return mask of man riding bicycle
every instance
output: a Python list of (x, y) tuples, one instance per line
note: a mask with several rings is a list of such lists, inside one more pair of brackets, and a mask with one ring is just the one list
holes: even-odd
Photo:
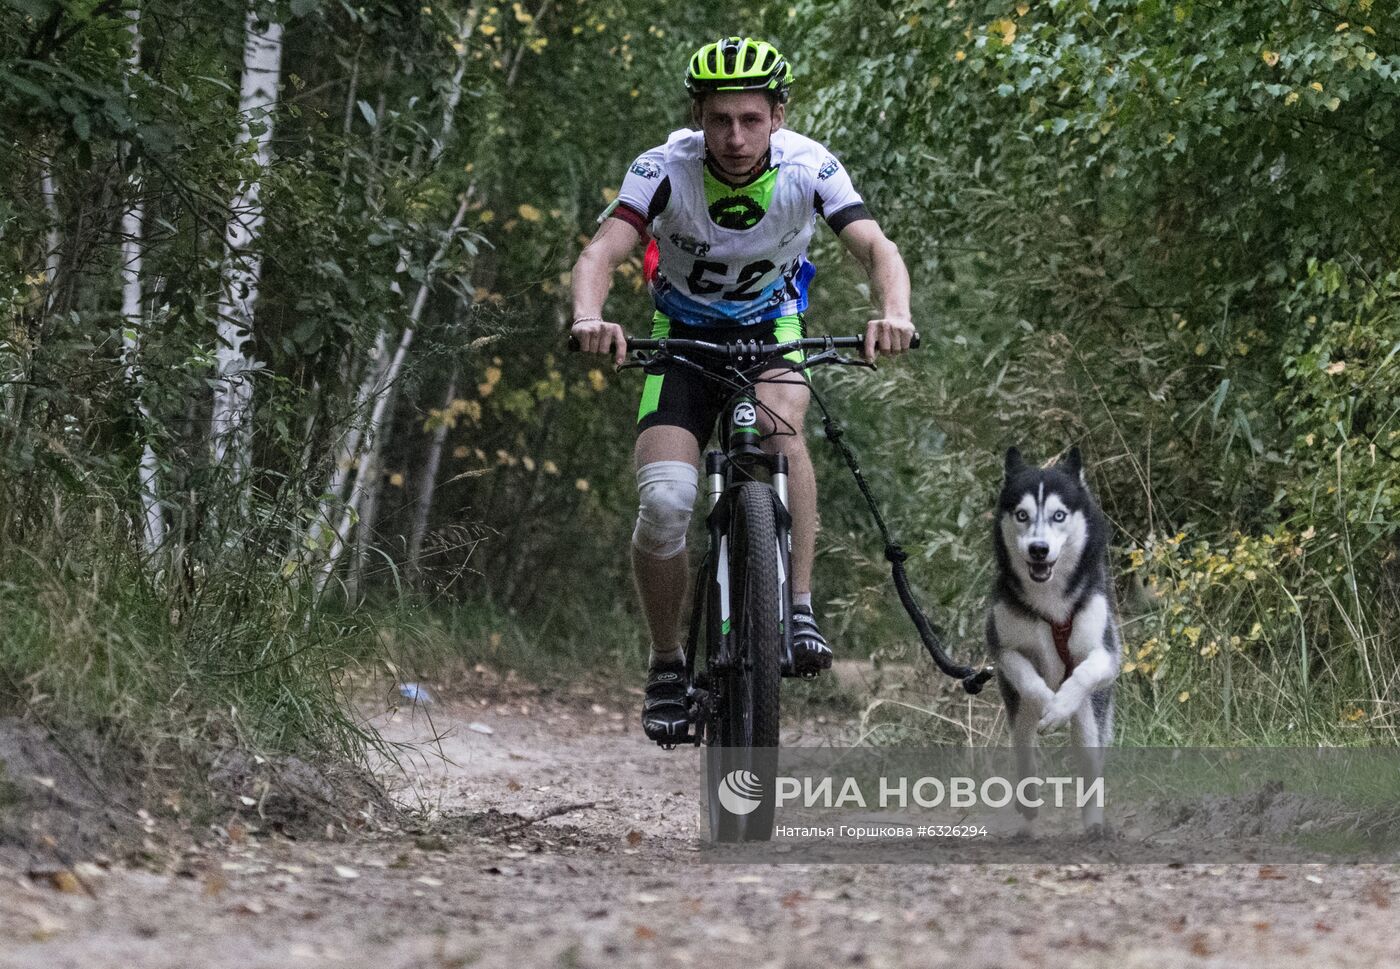
[[(793, 71), (773, 45), (748, 38), (730, 37), (702, 47), (690, 60), (685, 80), (698, 130), (682, 129), (634, 160), (612, 205), (600, 217), (601, 227), (577, 260), (572, 272), (573, 334), (584, 351), (612, 355), (620, 366), (627, 356), (624, 330), (601, 315), (613, 272), (648, 234), (647, 282), (656, 308), (651, 337), (779, 342), (804, 337), (808, 286), (815, 271), (806, 254), (818, 214), (869, 274), (881, 313), (866, 326), (864, 355), (897, 354), (909, 348), (914, 332), (909, 309), (909, 276), (899, 253), (871, 216), (845, 170), (821, 144), (782, 128)], [(684, 656), (679, 640), (679, 617), (689, 577), (686, 535), (698, 489), (700, 455), (725, 396), (693, 371), (674, 368), (647, 377), (640, 402), (635, 459), (640, 508), (633, 536), (633, 568), (652, 642), (642, 719), (646, 736), (661, 743), (685, 736), (688, 727)], [(764, 450), (787, 455), (792, 526), (793, 661), (798, 674), (831, 668), (832, 653), (811, 612), (811, 576), (817, 522), (815, 481), (802, 427), (811, 394), (805, 381), (780, 370), (757, 387)]]

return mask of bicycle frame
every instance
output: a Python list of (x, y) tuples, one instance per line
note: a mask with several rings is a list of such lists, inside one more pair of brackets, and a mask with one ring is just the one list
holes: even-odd
[[(782, 666), (786, 674), (793, 666), (791, 627), (791, 516), (788, 508), (787, 455), (766, 452), (760, 447), (756, 397), (751, 384), (730, 403), (720, 417), (721, 440), (728, 442), (725, 450), (709, 450), (704, 457), (707, 485), (709, 547), (698, 576), (686, 649), (687, 671), (695, 685), (702, 729), (694, 734), (693, 742), (699, 744), (712, 726), (714, 689), (742, 658), (737, 655), (737, 637), (730, 624), (729, 569), (727, 538), (730, 508), (740, 482), (766, 477), (775, 494), (782, 638)], [(705, 673), (697, 679), (694, 674), (701, 609), (706, 617), (707, 644), (716, 648), (707, 652)]]

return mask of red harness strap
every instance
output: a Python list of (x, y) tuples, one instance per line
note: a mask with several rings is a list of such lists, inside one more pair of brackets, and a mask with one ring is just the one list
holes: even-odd
[(1050, 623), (1055, 647), (1060, 659), (1064, 665), (1066, 679), (1073, 671), (1075, 663), (1069, 651), (1069, 639), (1073, 624), (1073, 613), (1064, 623)]

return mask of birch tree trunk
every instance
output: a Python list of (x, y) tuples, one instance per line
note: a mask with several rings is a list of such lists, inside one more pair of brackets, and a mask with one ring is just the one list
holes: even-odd
[[(434, 431), (418, 482), (419, 487), (414, 519), (407, 555), (407, 571), (411, 581), (416, 582), (421, 572), (420, 560), (422, 547), (430, 518), (430, 512), (435, 493), (435, 485), (449, 428), (447, 420), (441, 420)], [(445, 413), (449, 412), (455, 399), (459, 369), (454, 365), (441, 410)]]
[(45, 255), (45, 314), (52, 313), (56, 301), (61, 263), (61, 218), (57, 202), (57, 189), (52, 173), (52, 159), (46, 155), (42, 158), (41, 179), (41, 193), (48, 222), (45, 235), (46, 250)]
[[(131, 202), (122, 214), (121, 247), (123, 367), (129, 388), (134, 397), (141, 420), (143, 447), (138, 476), (143, 525), (143, 543), (147, 555), (153, 557), (158, 554), (165, 541), (165, 525), (158, 495), (159, 464), (148, 434), (153, 419), (143, 400), (143, 380), (139, 365), (140, 339), (144, 326), (142, 271), (144, 220), (143, 186), (139, 171), (134, 165), (128, 176), (128, 192)], [(131, 49), (128, 61), (130, 76), (140, 72), (140, 6), (128, 10)], [(122, 150), (129, 157), (129, 143)]]
[(430, 292), (432, 283), (432, 268), (442, 260), (465, 216), (469, 205), (469, 197), (464, 195), (439, 248), (431, 260), (409, 314), (409, 318), (393, 355), (368, 394), (374, 402), (364, 433), (359, 439), (359, 458), (351, 491), (337, 525), (327, 557), (318, 575), (315, 585), (317, 592), (321, 591), (333, 572), (355, 520), (367, 489), (379, 473), (376, 440), (386, 424), (391, 391), (400, 374)]
[[(243, 183), (232, 204), (227, 230), (228, 253), (218, 312), (217, 374), (211, 421), (211, 445), (214, 464), (227, 471), (241, 502), (245, 494), (244, 482), (251, 465), (251, 409), (253, 394), (252, 375), (261, 365), (245, 353), (245, 344), (251, 339), (261, 270), (260, 238), (265, 215), (260, 197), (262, 174), (269, 168), (272, 118), (280, 82), (283, 26), (278, 22), (261, 23), (251, 5), (246, 16), (244, 59), (239, 106), (240, 121), (239, 146), (254, 141), (254, 174)], [(263, 131), (254, 139), (250, 123), (260, 113), (263, 117)]]

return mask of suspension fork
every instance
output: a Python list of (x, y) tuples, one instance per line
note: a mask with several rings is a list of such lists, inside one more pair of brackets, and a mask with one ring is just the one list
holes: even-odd
[(758, 447), (753, 438), (733, 433), (730, 437), (734, 446), (728, 454), (717, 451), (707, 452), (705, 462), (706, 488), (710, 513), (707, 520), (711, 553), (707, 557), (713, 576), (707, 583), (711, 642), (720, 643), (720, 663), (725, 666), (733, 662), (735, 637), (729, 621), (731, 614), (729, 579), (730, 553), (727, 536), (730, 509), (726, 500), (738, 476), (749, 480), (759, 468), (765, 470), (777, 499), (776, 530), (783, 668), (790, 671), (793, 665), (792, 628), (791, 552), (792, 544), (790, 511), (788, 505), (788, 461), (783, 453), (769, 454)]

